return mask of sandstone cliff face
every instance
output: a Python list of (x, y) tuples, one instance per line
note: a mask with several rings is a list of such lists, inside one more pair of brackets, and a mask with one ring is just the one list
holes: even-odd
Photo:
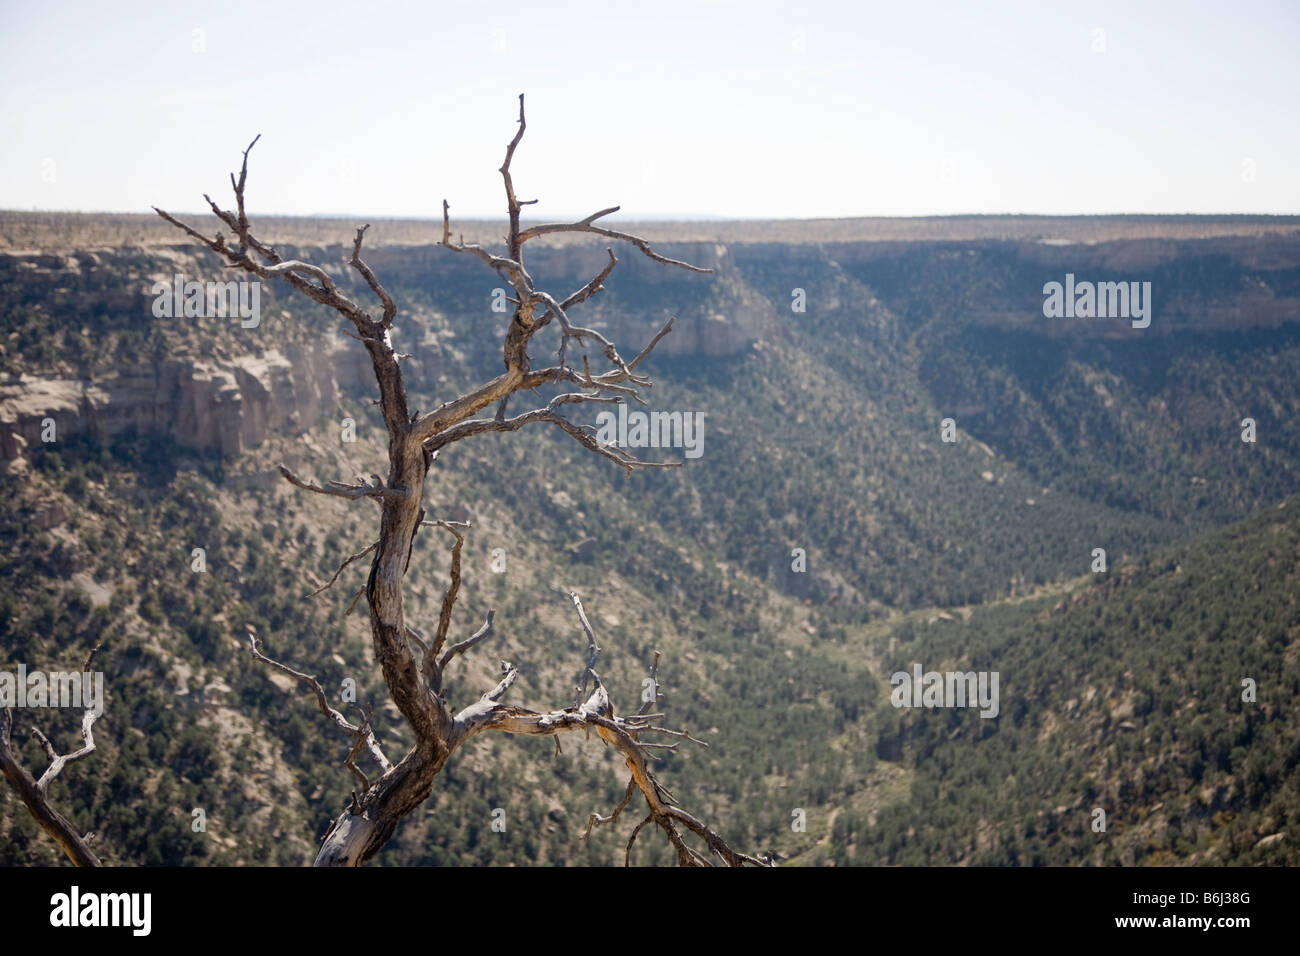
[[(102, 443), (126, 431), (169, 436), (184, 447), (231, 456), (262, 445), (271, 433), (297, 434), (340, 412), (340, 396), (373, 388), (373, 374), (367, 350), (352, 339), (299, 327), (296, 342), (268, 330), (266, 323), (255, 331), (240, 328), (238, 319), (154, 319), (152, 284), (179, 274), (202, 281), (225, 278), (201, 252), (178, 247), (144, 250), (124, 248), (74, 252), (62, 256), (29, 251), (0, 254), (0, 282), (9, 314), (19, 319), (23, 310), (39, 309), (44, 321), (81, 335), (95, 353), (95, 371), (76, 378), (68, 363), (56, 360), (52, 366), (3, 359), (21, 357), (10, 338), (0, 337), (0, 460), (13, 461), (30, 445), (41, 442), (46, 420), (52, 420), (57, 440), (82, 434)], [(442, 347), (437, 337), (413, 320), (402, 342), (413, 375), (436, 378), (442, 366)], [(158, 339), (167, 330), (184, 354), (157, 359), (141, 353), (131, 367), (115, 368), (104, 349), (104, 329), (135, 332), (134, 351), (166, 354), (167, 344)], [(289, 295), (267, 287), (261, 308), (282, 307)], [(338, 250), (314, 250), (313, 260), (331, 262), (341, 256)], [(208, 335), (208, 346), (199, 349), (191, 335)], [(347, 276), (341, 265), (334, 273)]]
[(222, 363), (170, 359), (154, 371), (136, 371), (93, 381), (26, 376), (0, 383), (0, 459), (17, 459), (26, 446), (40, 442), (47, 418), (53, 421), (56, 438), (85, 435), (102, 442), (126, 431), (168, 435), (185, 447), (231, 455), (260, 446), (271, 432), (295, 434), (309, 429), (338, 407), (338, 369), (349, 370), (352, 363), (340, 361), (338, 353), (348, 351), (342, 343), (329, 343), (318, 349), (288, 347), (256, 356), (244, 356)]

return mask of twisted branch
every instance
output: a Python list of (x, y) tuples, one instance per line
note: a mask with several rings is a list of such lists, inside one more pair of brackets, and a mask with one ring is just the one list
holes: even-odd
[[(83, 715), (80, 729), (81, 747), (67, 754), (59, 754), (48, 737), (35, 726), (31, 728), (31, 735), (38, 740), (50, 763), (37, 781), (19, 761), (12, 749), (10, 740), (14, 722), (10, 707), (2, 707), (0, 711), (0, 769), (36, 822), (60, 847), (73, 864), (80, 867), (98, 867), (102, 863), (90, 847), (93, 834), (82, 834), (48, 800), (48, 787), (69, 764), (80, 761), (96, 750), (92, 728), (101, 711), (96, 707), (87, 707)], [(82, 667), (82, 673), (88, 673), (101, 645), (96, 645), (90, 652)]]
[[(591, 428), (568, 421), (560, 412), (568, 404), (637, 401), (652, 382), (634, 371), (672, 327), (671, 318), (632, 362), (625, 362), (614, 344), (597, 331), (573, 324), (567, 311), (599, 294), (618, 261), (614, 253), (592, 279), (560, 301), (536, 286), (521, 257), (526, 240), (558, 232), (591, 233), (630, 243), (654, 261), (704, 274), (710, 271), (659, 254), (643, 239), (596, 224), (618, 208), (609, 207), (575, 222), (521, 228), (522, 202), (516, 194), (511, 165), (526, 128), (523, 95), (519, 97), (518, 125), (500, 166), (510, 224), (504, 256), (462, 239), (453, 245), (448, 203), (444, 199), (443, 247), (476, 257), (505, 278), (515, 291), (515, 312), (503, 342), (504, 372), (423, 415), (410, 415), (399, 360), (389, 336), (398, 311), (395, 302), (360, 256), (367, 226), (357, 227), (347, 263), (383, 306), (377, 320), (339, 288), (347, 269), (333, 271), (295, 259), (287, 260), (252, 232), (245, 208), (248, 158), (256, 139), (244, 151), (239, 175), (230, 174), (236, 209), (224, 210), (205, 194), (208, 205), (233, 238), (205, 236), (159, 208), (158, 215), (220, 256), (226, 265), (265, 279), (283, 279), (299, 292), (345, 317), (371, 357), (388, 437), (388, 478), (316, 484), (280, 465), (280, 474), (295, 487), (323, 496), (377, 500), (383, 512), (378, 542), (344, 560), (323, 591), (353, 562), (373, 553), (368, 582), (351, 600), (347, 614), (366, 596), (373, 648), (391, 699), (409, 725), (415, 743), (399, 763), (390, 765), (375, 739), (367, 709), (357, 725), (331, 707), (317, 679), (264, 656), (250, 630), (252, 656), (311, 688), (321, 712), (353, 738), (346, 763), (361, 786), (348, 809), (330, 826), (317, 857), (317, 865), (360, 865), (386, 843), (399, 820), (427, 800), (433, 780), (459, 745), (485, 729), (545, 736), (592, 730), (624, 754), (635, 788), (645, 796), (651, 814), (634, 832), (627, 852), (646, 822), (653, 820), (664, 831), (683, 865), (707, 862), (705, 855), (683, 842), (683, 829), (703, 841), (708, 852), (729, 865), (762, 864), (732, 850), (715, 834), (676, 806), (672, 795), (649, 772), (649, 753), (677, 745), (639, 742), (642, 733), (665, 733), (696, 742), (688, 733), (654, 725), (663, 714), (641, 711), (619, 718), (594, 670), (598, 646), (576, 593), (572, 598), (590, 644), (576, 704), (566, 710), (538, 713), (501, 702), (518, 678), (518, 670), (506, 662), (499, 682), (454, 717), (446, 706), (442, 686), (446, 667), (493, 633), (494, 612), (472, 637), (447, 647), (451, 614), (460, 591), (462, 534), (448, 522), (424, 522), (423, 483), (441, 447), (489, 431), (511, 432), (536, 421), (553, 424), (588, 449), (630, 471), (642, 467), (680, 467), (680, 463), (642, 462), (619, 448), (598, 443)], [(454, 534), (449, 583), (444, 593), (436, 631), (428, 642), (406, 622), (402, 590), (416, 534), (425, 524), (443, 527)], [(506, 418), (507, 399), (517, 391), (564, 382), (580, 389), (554, 397), (545, 407)], [(558, 364), (534, 372), (527, 349), (535, 333), (553, 322), (559, 327)], [(565, 362), (569, 342), (595, 344), (610, 366), (593, 372), (585, 356), (581, 373)], [(384, 771), (373, 783), (355, 764), (364, 748)], [(498, 411), (492, 420), (473, 417), (493, 404)], [(581, 700), (593, 680), (595, 691)]]
[[(455, 716), (452, 736), (456, 747), (481, 732), (493, 731), (534, 736), (552, 736), (594, 729), (600, 738), (620, 751), (631, 774), (626, 795), (608, 818), (594, 812), (588, 820), (587, 837), (595, 826), (615, 820), (627, 806), (634, 789), (642, 793), (651, 814), (634, 830), (624, 859), (630, 864), (630, 849), (646, 822), (653, 821), (661, 828), (677, 852), (679, 865), (690, 866), (713, 865), (710, 860), (684, 843), (679, 828), (684, 828), (699, 838), (718, 861), (727, 866), (769, 866), (769, 862), (733, 850), (721, 836), (679, 806), (649, 769), (649, 745), (641, 742), (638, 735), (645, 731), (673, 732), (652, 726), (648, 722), (662, 714), (639, 714), (626, 718), (617, 716), (605, 687), (597, 679), (595, 688), (583, 703), (562, 710), (542, 713), (499, 702), (517, 674), (513, 666), (506, 665), (506, 675), (497, 686)], [(583, 683), (593, 670), (598, 649), (593, 631), (576, 593), (570, 594), (581, 623), (589, 639), (589, 651)], [(652, 672), (658, 667), (659, 655), (656, 651)], [(677, 735), (694, 741), (684, 730)]]
[(356, 744), (346, 762), (361, 784), (364, 791), (369, 789), (370, 784), (366, 777), (352, 762), (362, 743), (385, 773), (393, 767), (382, 751), (370, 727), (368, 718), (358, 726), (348, 721), (341, 712), (330, 706), (323, 688), (315, 677), (296, 670), (265, 655), (259, 650), (257, 637), (249, 630), (248, 637), (253, 658), (290, 677), (307, 685), (314, 695), (319, 710), (337, 726), (354, 737)]

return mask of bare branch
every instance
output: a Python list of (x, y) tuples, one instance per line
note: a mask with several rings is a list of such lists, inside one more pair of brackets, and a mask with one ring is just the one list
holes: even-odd
[(712, 270), (694, 265), (659, 254), (652, 249), (648, 241), (634, 235), (613, 230), (593, 224), (593, 220), (617, 211), (619, 207), (613, 207), (572, 223), (556, 223), (533, 226), (523, 231), (519, 236), (520, 244), (541, 235), (566, 232), (576, 232), (589, 233), (631, 243), (650, 259), (663, 264), (683, 268), (689, 271), (702, 274), (711, 274)]
[(383, 305), (383, 313), (380, 326), (385, 330), (390, 329), (397, 312), (397, 307), (389, 294), (366, 263), (359, 257), (364, 234), (369, 227), (369, 223), (357, 229), (352, 254), (349, 262), (362, 276)]
[(444, 674), (449, 663), (457, 656), (467, 651), (493, 634), (495, 609), (488, 611), (484, 624), (470, 637), (463, 641), (453, 645), (446, 651), (438, 662), (438, 671)]
[(661, 656), (660, 652), (656, 650), (651, 664), (649, 668), (649, 677), (655, 692), (653, 699), (644, 701), (634, 717), (641, 719), (645, 719), (657, 704), (658, 699), (662, 696), (658, 692), (657, 670)]
[(594, 678), (599, 688), (599, 678), (595, 675), (594, 667), (599, 650), (594, 633), (586, 616), (578, 592), (572, 591), (570, 597), (589, 642), (589, 655), (577, 688), (577, 702), (581, 702), (585, 696), (589, 679)]
[(640, 728), (641, 732), (654, 732), (661, 733), (682, 738), (699, 745), (708, 748), (709, 744), (705, 741), (699, 739), (692, 736), (686, 731), (681, 731), (655, 726), (644, 726), (646, 727)]
[[(596, 812), (592, 812), (589, 818), (587, 827), (582, 838), (587, 841), (595, 827), (608, 823), (615, 822), (621, 813), (628, 805), (636, 792), (636, 782), (633, 777), (628, 783), (624, 797), (607, 818)], [(556, 737), (557, 745), (560, 738)]]
[(649, 343), (627, 367), (629, 371), (637, 367), (637, 365), (651, 353), (660, 340), (670, 332), (676, 317), (670, 317), (663, 327), (659, 330)]
[(51, 764), (58, 759), (59, 755), (51, 742), (38, 727), (33, 726), (30, 732), (33, 737), (37, 739)]
[(457, 244), (446, 246), (453, 251), (475, 255), (509, 282), (523, 298), (528, 296), (533, 288), (532, 278), (519, 261), (509, 257), (497, 256), (476, 243), (465, 244), (462, 239)]
[(423, 636), (414, 626), (408, 624), (407, 627), (408, 638), (416, 643), (421, 650), (422, 654), (428, 655), (428, 645)]
[[(453, 748), (485, 730), (536, 736), (555, 736), (562, 733), (595, 731), (606, 742), (620, 751), (632, 776), (632, 784), (643, 794), (651, 814), (633, 833), (629, 848), (645, 822), (652, 820), (662, 828), (677, 851), (681, 865), (710, 865), (701, 855), (687, 847), (675, 829), (681, 824), (705, 842), (706, 846), (729, 866), (767, 865), (764, 861), (732, 850), (721, 837), (690, 814), (674, 805), (676, 800), (655, 778), (649, 768), (649, 747), (639, 742), (636, 735), (645, 728), (641, 722), (617, 717), (606, 689), (599, 684), (581, 705), (543, 714), (520, 707), (496, 702), (514, 679), (514, 668), (507, 665), (507, 674), (499, 686), (456, 715), (453, 724)], [(608, 820), (594, 814), (587, 831), (599, 822), (610, 822), (626, 805), (626, 800)], [(595, 641), (579, 601), (575, 601), (593, 648)], [(595, 654), (588, 656), (588, 673), (594, 661)]]
[[(595, 277), (582, 287), (564, 299), (559, 305), (566, 311), (588, 300), (603, 289), (603, 283), (612, 272), (618, 261), (611, 248), (606, 250), (610, 260), (606, 265)], [(535, 322), (537, 328), (543, 327), (554, 317), (555, 313), (549, 310)]]
[(652, 813), (637, 824), (628, 840), (625, 852), (625, 866), (631, 866), (630, 856), (631, 850), (641, 830), (649, 823), (655, 820), (655, 815)]
[(259, 267), (259, 275), (265, 278), (272, 278), (278, 276), (286, 276), (293, 274), (305, 273), (320, 280), (322, 289), (329, 293), (336, 293), (336, 287), (331, 277), (320, 267), (296, 260), (287, 260), (269, 267)]
[[(357, 733), (353, 745), (345, 760), (345, 765), (354, 775), (358, 780), (364, 793), (370, 789), (370, 782), (368, 778), (355, 762), (355, 758), (359, 755), (365, 743), (364, 735)], [(356, 791), (353, 791), (353, 805), (357, 807)]]
[(464, 543), (464, 535), (454, 523), (443, 521), (421, 523), (445, 528), (454, 536), (455, 542), (451, 551), (449, 583), (443, 597), (437, 630), (429, 648), (423, 659), (422, 672), (435, 694), (441, 693), (442, 677), (438, 662), (438, 657), (442, 650), (448, 633), (452, 611), (459, 592), (461, 580), (461, 554)]
[(292, 484), (298, 487), (318, 494), (353, 499), (365, 497), (380, 498), (398, 498), (405, 497), (405, 492), (378, 484), (359, 483), (354, 485), (333, 481), (326, 487), (301, 479), (286, 466), (281, 464), (277, 467), (281, 475)]
[[(0, 708), (0, 771), (10, 783), (39, 826), (57, 843), (75, 866), (100, 866), (100, 860), (90, 848), (94, 833), (81, 834), (48, 800), (48, 788), (68, 764), (80, 761), (95, 751), (92, 727), (102, 710), (102, 699), (86, 708), (81, 721), (81, 747), (75, 751), (61, 756), (46, 735), (35, 724), (31, 728), (31, 734), (41, 746), (50, 763), (38, 781), (33, 778), (12, 750), (10, 741), (13, 725), (13, 714), (8, 707)], [(101, 648), (98, 642), (92, 647), (81, 668), (82, 674), (90, 674), (93, 663)]]
[(372, 732), (368, 728), (354, 725), (346, 719), (341, 712), (330, 706), (326, 695), (318, 680), (314, 677), (293, 669), (264, 655), (259, 649), (256, 636), (250, 631), (248, 635), (253, 658), (294, 679), (306, 684), (315, 696), (318, 708), (322, 714), (328, 717), (340, 728), (354, 737), (363, 739), (371, 755), (386, 773), (392, 766), (380, 748)]
[(504, 161), (499, 170), (503, 177), (508, 206), (508, 211), (510, 222), (509, 249), (509, 258), (517, 261), (520, 257), (520, 213), (521, 205), (515, 195), (510, 167), (515, 151), (521, 140), (526, 128), (524, 105), (524, 93), (519, 95), (519, 106), (518, 129), (508, 146)]
[(44, 735), (34, 730), (41, 740), (48, 754), (52, 754), (52, 761), (37, 783), (37, 787), (43, 794), (47, 792), (49, 784), (54, 780), (67, 764), (83, 759), (95, 750), (92, 727), (99, 714), (93, 709), (88, 709), (84, 712), (81, 724), (81, 732), (82, 746), (74, 752), (64, 755), (55, 755), (54, 750)]
[(500, 700), (517, 679), (518, 673), (516, 668), (508, 662), (503, 661), (502, 666), (505, 673), (502, 678), (494, 688), (484, 694), (482, 700), (495, 702)]
[(244, 204), (244, 194), (247, 177), (248, 156), (252, 149), (260, 139), (261, 134), (257, 134), (243, 153), (240, 175), (238, 181), (231, 175), (232, 186), (237, 200), (237, 232), (242, 241), (246, 239), (249, 227)]
[(534, 410), (505, 420), (491, 419), (476, 419), (463, 422), (436, 435), (426, 444), (426, 448), (436, 450), (469, 437), (487, 432), (510, 432), (536, 422), (548, 422), (555, 425), (593, 452), (612, 461), (629, 472), (639, 468), (664, 468), (681, 467), (682, 462), (646, 462), (613, 445), (606, 445), (596, 440), (589, 426), (578, 426), (559, 415), (556, 409), (567, 404), (590, 403), (618, 403), (621, 399), (580, 393), (566, 393), (555, 397), (546, 408)]
[(377, 540), (364, 549), (353, 554), (346, 558), (338, 567), (328, 582), (320, 586), (307, 597), (312, 597), (321, 593), (332, 586), (336, 581), (341, 573), (348, 565), (373, 551), (378, 547), (380, 542)]
[(410, 428), (410, 436), (413, 441), (427, 441), (437, 435), (520, 388), (525, 376), (523, 370), (515, 369), (500, 376), (420, 417)]
[[(88, 840), (57, 810), (49, 802), (45, 788), (52, 778), (49, 769), (42, 778), (43, 784), (37, 782), (20, 763), (9, 745), (13, 723), (12, 710), (3, 706), (0, 710), (0, 769), (39, 826), (55, 841), (74, 865), (85, 867), (98, 867), (102, 863), (90, 848)], [(83, 734), (89, 734), (88, 725), (83, 721)]]

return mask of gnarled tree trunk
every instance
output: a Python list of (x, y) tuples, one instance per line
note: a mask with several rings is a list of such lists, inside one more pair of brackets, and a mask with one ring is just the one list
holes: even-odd
[[(541, 736), (592, 730), (623, 754), (630, 773), (627, 795), (609, 819), (593, 813), (588, 829), (616, 818), (639, 790), (650, 813), (634, 831), (627, 849), (651, 820), (665, 832), (683, 865), (765, 863), (732, 850), (719, 836), (676, 805), (651, 774), (641, 734), (665, 734), (692, 740), (687, 734), (657, 725), (652, 700), (631, 716), (618, 717), (594, 670), (597, 642), (576, 593), (571, 598), (589, 641), (590, 655), (583, 682), (594, 681), (595, 691), (572, 707), (543, 714), (500, 702), (517, 675), (509, 665), (500, 683), (453, 717), (444, 692), (444, 676), (454, 658), (492, 634), (492, 613), (474, 636), (447, 648), (451, 612), (459, 592), (462, 527), (451, 522), (426, 520), (422, 503), (425, 478), (440, 449), (459, 440), (490, 431), (513, 431), (538, 421), (553, 424), (592, 451), (629, 470), (645, 467), (677, 467), (675, 463), (647, 463), (602, 442), (560, 414), (565, 405), (621, 402), (651, 383), (634, 370), (672, 326), (671, 319), (632, 362), (625, 362), (614, 345), (596, 331), (571, 324), (568, 311), (599, 292), (618, 261), (613, 252), (599, 274), (561, 301), (536, 288), (523, 263), (522, 248), (529, 239), (558, 232), (590, 233), (631, 244), (658, 262), (699, 272), (709, 271), (657, 254), (643, 239), (596, 224), (619, 207), (607, 208), (575, 222), (522, 227), (510, 166), (526, 127), (521, 94), (517, 130), (501, 167), (510, 225), (505, 256), (452, 240), (448, 204), (444, 202), (443, 247), (478, 257), (508, 281), (516, 294), (514, 315), (503, 344), (503, 373), (423, 416), (410, 415), (400, 366), (389, 336), (398, 309), (360, 254), (366, 226), (356, 232), (350, 263), (383, 306), (378, 320), (346, 296), (323, 269), (297, 260), (287, 261), (252, 233), (243, 205), (249, 147), (237, 180), (231, 175), (237, 208), (227, 211), (208, 199), (211, 209), (230, 230), (233, 245), (223, 236), (209, 239), (160, 209), (158, 214), (221, 256), (229, 264), (264, 279), (281, 277), (309, 298), (332, 307), (351, 322), (371, 357), (389, 440), (389, 471), (386, 481), (317, 484), (279, 466), (287, 481), (316, 494), (377, 501), (382, 509), (378, 542), (345, 560), (340, 568), (374, 550), (366, 589), (374, 654), (391, 698), (414, 734), (415, 746), (395, 765), (389, 763), (370, 728), (368, 715), (354, 725), (330, 705), (316, 680), (264, 656), (250, 633), (253, 656), (311, 686), (321, 710), (355, 739), (347, 764), (360, 783), (360, 794), (329, 828), (315, 861), (321, 866), (360, 865), (385, 845), (400, 821), (429, 798), (435, 778), (461, 743), (486, 730)], [(416, 534), (434, 525), (454, 535), (451, 576), (434, 636), (428, 642), (404, 619), (403, 584)], [(506, 400), (516, 392), (550, 384), (575, 386), (540, 408), (506, 418)], [(559, 328), (558, 364), (533, 371), (527, 349), (535, 334), (554, 322)], [(596, 344), (610, 365), (595, 375), (584, 358), (582, 372), (565, 362), (569, 341)], [(381, 776), (372, 783), (354, 761), (365, 750), (381, 768)], [(708, 856), (684, 842), (683, 828), (702, 841)], [(498, 410), (492, 418), (471, 417), (496, 403)]]

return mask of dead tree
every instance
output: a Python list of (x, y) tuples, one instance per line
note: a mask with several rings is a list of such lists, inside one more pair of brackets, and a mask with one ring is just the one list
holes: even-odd
[[(354, 724), (331, 706), (316, 680), (264, 656), (254, 635), (249, 635), (255, 658), (309, 685), (322, 712), (354, 739), (347, 763), (360, 785), (350, 804), (329, 827), (314, 863), (321, 866), (360, 865), (388, 841), (398, 822), (430, 797), (434, 781), (450, 757), (470, 738), (487, 731), (544, 736), (593, 731), (623, 755), (630, 775), (626, 797), (608, 818), (593, 813), (587, 828), (615, 819), (639, 791), (648, 813), (632, 833), (626, 854), (645, 825), (652, 822), (665, 832), (681, 864), (763, 865), (761, 860), (732, 850), (719, 835), (679, 806), (651, 772), (651, 750), (677, 746), (641, 740), (644, 734), (662, 734), (693, 740), (687, 733), (660, 726), (653, 702), (630, 715), (619, 715), (594, 670), (598, 646), (577, 594), (571, 597), (591, 651), (575, 705), (541, 712), (502, 702), (518, 673), (506, 663), (499, 683), (457, 712), (450, 706), (446, 672), (458, 656), (492, 636), (493, 613), (475, 634), (457, 643), (448, 643), (451, 614), (459, 592), (462, 525), (427, 519), (422, 503), (425, 479), (441, 448), (485, 432), (511, 432), (538, 422), (555, 426), (589, 450), (629, 470), (674, 465), (645, 462), (595, 438), (591, 427), (573, 423), (561, 413), (571, 405), (641, 400), (639, 391), (652, 383), (636, 369), (673, 325), (670, 319), (635, 358), (627, 362), (604, 335), (571, 322), (570, 311), (599, 292), (618, 261), (611, 247), (607, 264), (590, 281), (561, 300), (538, 288), (523, 262), (523, 246), (531, 239), (559, 232), (587, 233), (629, 243), (656, 262), (703, 273), (708, 271), (659, 254), (643, 239), (597, 224), (619, 207), (606, 208), (576, 222), (521, 226), (521, 209), (537, 200), (517, 199), (510, 164), (525, 131), (524, 100), (521, 94), (517, 129), (501, 166), (510, 225), (504, 255), (452, 238), (448, 204), (444, 200), (442, 245), (453, 252), (476, 256), (503, 277), (515, 291), (513, 317), (504, 339), (504, 372), (425, 414), (410, 414), (398, 355), (389, 341), (398, 306), (360, 255), (367, 225), (356, 230), (349, 262), (383, 307), (377, 319), (346, 295), (325, 270), (299, 260), (287, 260), (252, 231), (244, 204), (249, 145), (238, 178), (231, 174), (236, 208), (225, 210), (205, 194), (208, 205), (232, 235), (209, 238), (159, 208), (157, 214), (221, 256), (228, 265), (263, 279), (282, 278), (300, 293), (341, 313), (369, 353), (380, 392), (380, 406), (388, 434), (388, 480), (316, 483), (279, 466), (285, 480), (314, 494), (375, 501), (381, 511), (378, 542), (346, 559), (340, 567), (373, 553), (364, 595), (368, 603), (373, 649), (389, 694), (411, 730), (415, 743), (401, 759), (390, 765), (365, 716)], [(450, 579), (435, 632), (427, 640), (405, 620), (403, 582), (417, 533), (438, 526), (452, 534)], [(507, 418), (507, 400), (515, 393), (545, 385), (572, 386), (541, 407)], [(556, 364), (534, 369), (527, 349), (538, 332), (553, 324), (559, 332)], [(582, 372), (565, 361), (570, 341), (595, 344), (609, 365), (595, 374), (584, 357)], [(365, 750), (379, 767), (381, 775), (372, 782), (355, 762)], [(684, 838), (689, 833), (702, 842), (703, 852)], [(473, 417), (496, 404), (492, 417)]]
[[(36, 822), (60, 847), (75, 866), (97, 867), (102, 864), (90, 847), (94, 834), (83, 834), (51, 804), (48, 795), (49, 785), (68, 764), (81, 760), (94, 752), (93, 725), (100, 713), (88, 705), (81, 721), (81, 746), (69, 754), (59, 754), (47, 736), (33, 724), (30, 734), (39, 741), (49, 760), (49, 765), (38, 780), (19, 762), (18, 756), (12, 749), (11, 738), (14, 722), (10, 707), (0, 707), (0, 769)], [(88, 674), (99, 649), (97, 645), (90, 653), (81, 670)]]

